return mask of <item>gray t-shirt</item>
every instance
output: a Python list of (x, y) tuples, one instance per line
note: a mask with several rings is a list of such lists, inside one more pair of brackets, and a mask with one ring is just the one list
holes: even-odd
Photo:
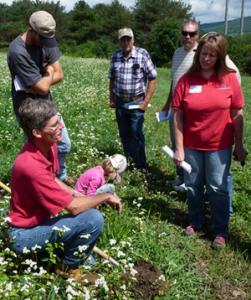
[(24, 43), (24, 42), (19, 35), (16, 39), (11, 42), (7, 56), (7, 60), (12, 79), (12, 95), (14, 110), (16, 114), (20, 105), (22, 101), (28, 97), (35, 98), (50, 98), (50, 94), (46, 95), (37, 94), (31, 93), (26, 92), (25, 90), (32, 86), (43, 77), (44, 73), (44, 68), (47, 64), (51, 64), (57, 61), (60, 57), (60, 53), (58, 47), (50, 48), (41, 48), (33, 46), (30, 46)]

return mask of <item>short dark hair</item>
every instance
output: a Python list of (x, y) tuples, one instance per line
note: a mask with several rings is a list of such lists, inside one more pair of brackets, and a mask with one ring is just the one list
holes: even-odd
[(57, 114), (57, 110), (55, 106), (51, 100), (38, 98), (34, 99), (30, 98), (26, 98), (22, 103), (18, 110), (19, 116), (19, 121), (20, 125), (24, 131), (30, 141), (31, 139), (32, 141), (33, 137), (32, 130), (35, 129), (43, 129), (46, 125), (46, 124), (49, 119)]

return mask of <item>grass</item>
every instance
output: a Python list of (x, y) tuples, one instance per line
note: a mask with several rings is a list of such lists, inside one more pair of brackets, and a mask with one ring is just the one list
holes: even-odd
[[(171, 190), (166, 182), (175, 177), (175, 168), (172, 162), (160, 152), (160, 147), (169, 143), (168, 127), (166, 123), (156, 123), (155, 112), (160, 110), (166, 99), (170, 81), (169, 69), (159, 69), (158, 85), (152, 103), (146, 114), (145, 131), (148, 161), (150, 166), (151, 174), (146, 176), (134, 170), (127, 171), (121, 184), (117, 186), (117, 190), (124, 203), (124, 211), (120, 216), (108, 208), (102, 210), (105, 217), (105, 229), (98, 246), (109, 253), (120, 262), (121, 267), (113, 268), (96, 256), (98, 263), (94, 271), (104, 276), (104, 283), (95, 288), (65, 280), (44, 268), (39, 270), (33, 255), (34, 266), (24, 257), (18, 257), (8, 248), (5, 240), (6, 232), (4, 222), (2, 224), (0, 247), (0, 298), (6, 299), (134, 299), (130, 287), (132, 283), (121, 276), (123, 268), (130, 268), (139, 257), (151, 262), (165, 275), (166, 289), (163, 295), (154, 297), (158, 299), (204, 299), (208, 300), (223, 299), (251, 299), (251, 208), (250, 195), (251, 170), (249, 157), (244, 169), (234, 161), (232, 167), (234, 186), (234, 196), (233, 203), (235, 212), (230, 223), (230, 239), (226, 248), (221, 253), (211, 249), (211, 235), (195, 238), (188, 238), (182, 235), (182, 227), (188, 223), (186, 197)], [(108, 61), (104, 60), (72, 58), (66, 57), (61, 60), (65, 73), (65, 81), (53, 88), (53, 98), (63, 116), (72, 140), (72, 151), (68, 158), (69, 175), (79, 176), (85, 169), (98, 164), (107, 155), (122, 152), (113, 109), (108, 109), (108, 81), (107, 77)], [(18, 128), (13, 114), (10, 93), (10, 80), (4, 54), (0, 54), (1, 67), (0, 86), (0, 179), (5, 183), (9, 183), (11, 166), (23, 143), (22, 131)], [(251, 107), (249, 101), (251, 96), (250, 77), (243, 77), (243, 88), (246, 100), (245, 119), (245, 141), (250, 153), (250, 140), (251, 124), (250, 117)], [(3, 192), (0, 199), (2, 215), (8, 210), (9, 195)]]

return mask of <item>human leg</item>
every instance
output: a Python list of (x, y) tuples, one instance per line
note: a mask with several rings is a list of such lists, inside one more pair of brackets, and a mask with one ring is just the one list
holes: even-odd
[(203, 225), (204, 221), (204, 181), (205, 183), (204, 174), (204, 170), (205, 166), (204, 159), (204, 151), (193, 150), (189, 148), (185, 148), (185, 160), (191, 165), (192, 169), (191, 173), (184, 172), (185, 183), (187, 187), (188, 208), (189, 218), (189, 222), (191, 226), (197, 229), (201, 229)]
[(205, 172), (208, 199), (211, 205), (212, 221), (212, 226), (213, 234), (216, 236), (226, 237), (228, 234), (229, 210), (229, 200), (228, 179), (231, 161), (231, 155), (232, 151), (231, 147), (226, 149), (217, 151), (207, 151), (206, 158), (206, 174)]
[[(59, 171), (58, 178), (63, 181), (67, 176), (66, 159), (67, 154), (70, 152), (71, 148), (71, 142), (69, 137), (67, 128), (64, 126), (64, 128), (62, 130), (62, 140), (59, 144), (58, 142), (58, 158), (60, 170)], [(64, 123), (63, 124), (65, 125), (63, 119), (60, 120)]]
[[(9, 230), (9, 236), (13, 243), (12, 245), (14, 250), (19, 253), (23, 253), (25, 247), (29, 250), (35, 247), (42, 251), (44, 250), (48, 240), (52, 243), (59, 242), (59, 241), (64, 243), (64, 250), (62, 260), (64, 265), (72, 266), (76, 266), (84, 263), (91, 251), (103, 229), (103, 218), (101, 213), (95, 209), (90, 209), (75, 216), (71, 215), (58, 216), (47, 221), (40, 225), (30, 228), (19, 228), (11, 227)], [(85, 256), (79, 256), (83, 251)]]
[(227, 177), (228, 190), (229, 206), (229, 213), (230, 215), (233, 214), (232, 197), (233, 199), (233, 186), (232, 175), (230, 172), (229, 175)]
[(130, 120), (131, 142), (131, 157), (132, 157), (135, 164), (135, 167), (141, 169), (147, 168), (146, 156), (145, 149), (145, 140), (143, 131), (144, 115), (144, 111), (142, 110), (136, 109), (131, 111), (130, 112)]
[(120, 137), (121, 141), (124, 151), (126, 157), (129, 157), (130, 155), (130, 124), (130, 117), (127, 110), (123, 108), (116, 108), (116, 118), (118, 126), (119, 132)]

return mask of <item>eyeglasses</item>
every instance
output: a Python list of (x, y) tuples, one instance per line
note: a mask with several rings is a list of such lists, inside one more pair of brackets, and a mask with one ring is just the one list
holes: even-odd
[(185, 31), (181, 31), (181, 34), (185, 37), (187, 37), (189, 34), (189, 37), (195, 37), (193, 36), (197, 35), (198, 32), (197, 31), (191, 32)]
[(53, 132), (53, 134), (61, 127), (63, 123), (61, 122), (63, 122), (62, 117), (59, 113), (57, 116), (58, 116), (58, 119), (54, 125), (50, 126), (45, 126), (44, 129), (47, 129), (51, 131), (52, 134)]

